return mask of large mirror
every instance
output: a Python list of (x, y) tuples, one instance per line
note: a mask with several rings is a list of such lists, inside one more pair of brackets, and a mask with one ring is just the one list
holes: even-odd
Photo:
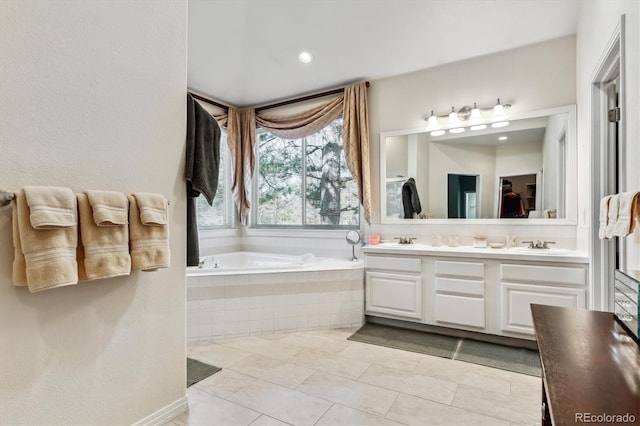
[(541, 111), (509, 115), (507, 126), (496, 128), (488, 126), (484, 129), (473, 131), (468, 127), (462, 132), (437, 135), (423, 128), (381, 133), (380, 144), (381, 207), (383, 223), (416, 222), (434, 223), (440, 220), (467, 219), (532, 224), (533, 220), (548, 223), (575, 222), (576, 195), (567, 183), (575, 181), (576, 144), (575, 139), (575, 106), (568, 106)]

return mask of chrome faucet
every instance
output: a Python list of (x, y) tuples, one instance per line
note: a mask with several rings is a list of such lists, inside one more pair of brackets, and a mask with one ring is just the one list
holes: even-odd
[(523, 243), (529, 243), (528, 248), (533, 249), (547, 249), (551, 248), (547, 245), (551, 244), (555, 244), (557, 242), (549, 241), (541, 241), (539, 240), (535, 242), (533, 241), (523, 241)]
[(413, 244), (413, 241), (417, 238), (409, 237), (397, 237), (393, 238), (399, 240), (399, 244)]

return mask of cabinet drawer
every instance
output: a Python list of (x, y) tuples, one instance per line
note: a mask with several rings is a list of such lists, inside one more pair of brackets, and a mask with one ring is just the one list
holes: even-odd
[(483, 296), (485, 292), (485, 282), (480, 280), (473, 280), (453, 278), (448, 278), (436, 277), (436, 291), (442, 293), (456, 293), (479, 296)]
[(435, 270), (437, 275), (446, 275), (466, 277), (477, 278), (484, 278), (484, 263), (470, 262), (440, 261), (435, 261)]
[(501, 264), (501, 279), (507, 281), (537, 282), (546, 283), (557, 283), (584, 286), (586, 281), (586, 272), (584, 268), (576, 267), (543, 266), (531, 265), (506, 264)]
[(422, 320), (422, 308), (423, 304), (422, 291), (422, 276), (381, 273), (377, 272), (366, 272), (366, 280), (365, 297), (366, 301), (365, 306), (367, 313), (376, 313), (389, 315), (393, 317), (400, 317), (417, 320)]
[(462, 325), (481, 328), (485, 327), (485, 298), (475, 298), (453, 295), (436, 294), (436, 303), (435, 318), (436, 322)]
[(406, 272), (410, 272), (421, 273), (421, 259), (417, 258), (382, 256), (366, 256), (366, 267), (370, 269), (379, 269)]

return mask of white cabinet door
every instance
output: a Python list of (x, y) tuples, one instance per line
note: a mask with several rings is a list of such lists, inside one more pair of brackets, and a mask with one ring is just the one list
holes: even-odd
[(385, 273), (377, 272), (366, 272), (366, 312), (380, 316), (398, 317), (421, 321), (423, 317), (422, 284), (422, 276)]
[(502, 331), (510, 331), (534, 336), (534, 332), (530, 308), (530, 304), (538, 304), (574, 308), (585, 308), (585, 290), (579, 288), (559, 287), (543, 285), (532, 285), (503, 282), (501, 284), (501, 327)]

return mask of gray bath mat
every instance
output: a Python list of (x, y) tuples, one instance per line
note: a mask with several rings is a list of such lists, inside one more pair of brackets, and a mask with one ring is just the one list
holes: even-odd
[(541, 366), (538, 352), (530, 349), (512, 347), (467, 339), (463, 339), (454, 359), (524, 374), (541, 377)]
[(367, 323), (348, 338), (350, 340), (399, 349), (452, 359), (459, 339), (453, 337), (440, 335), (376, 324)]
[(199, 361), (191, 358), (187, 358), (186, 363), (187, 361), (187, 388), (194, 384), (216, 373), (222, 369)]

